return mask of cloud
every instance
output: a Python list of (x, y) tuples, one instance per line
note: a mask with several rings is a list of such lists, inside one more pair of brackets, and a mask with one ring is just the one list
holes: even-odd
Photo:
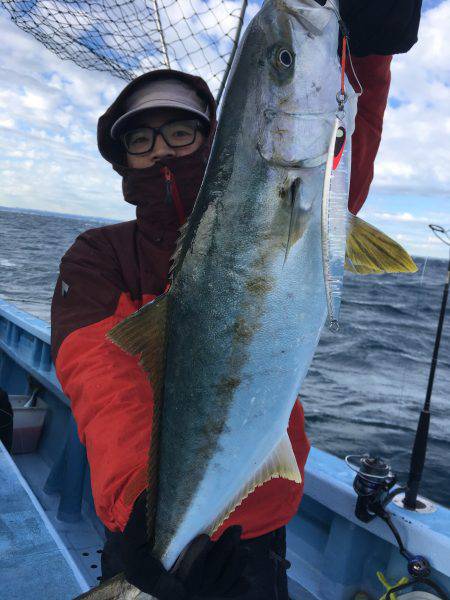
[(421, 193), (425, 196), (433, 194), (448, 194), (450, 183), (450, 145), (448, 141), (450, 133), (450, 47), (448, 40), (450, 33), (450, 0), (445, 0), (423, 13), (419, 31), (419, 41), (407, 54), (395, 56), (392, 63), (392, 79), (389, 104), (385, 116), (383, 136), (375, 168), (373, 191), (388, 191)]
[(62, 61), (32, 37), (16, 27), (4, 13), (0, 13), (0, 34), (3, 44), (3, 51), (0, 55), (0, 75), (2, 82), (0, 90), (0, 151), (1, 184), (0, 204), (68, 213), (77, 213), (121, 219), (133, 218), (133, 209), (123, 201), (119, 178), (99, 155), (96, 143), (96, 121), (123, 86), (123, 81), (107, 74), (84, 70), (69, 61)]
[[(363, 208), (359, 216), (382, 231), (400, 244), (411, 254), (417, 256), (426, 256), (440, 258), (448, 258), (448, 249), (431, 231), (428, 225), (433, 223), (443, 225), (450, 224), (447, 200), (443, 198), (435, 198), (424, 205), (423, 198), (404, 197), (400, 196), (373, 197)], [(378, 205), (383, 208), (386, 204), (395, 210), (377, 210), (372, 207)], [(405, 211), (400, 207), (410, 204), (411, 210)]]
[[(372, 216), (379, 220), (394, 222), (399, 221), (397, 222), (417, 223), (421, 224), (425, 223), (428, 224), (432, 222), (432, 217), (422, 216), (415, 216), (408, 212), (399, 213), (375, 212), (371, 212)], [(435, 215), (434, 219), (435, 221), (448, 215), (441, 215), (438, 217)]]
[[(124, 81), (104, 72), (84, 70), (68, 60), (62, 60), (12, 23), (8, 15), (0, 10), (0, 35), (3, 51), (0, 55), (0, 153), (1, 185), (0, 204), (124, 219), (132, 218), (134, 209), (124, 203), (120, 188), (120, 178), (99, 155), (96, 145), (96, 121), (124, 86)], [(371, 222), (386, 226), (395, 234), (413, 237), (430, 222), (449, 221), (449, 208), (442, 203), (442, 210), (423, 212), (417, 203), (411, 208), (409, 198), (412, 193), (428, 206), (434, 197), (443, 198), (450, 188), (450, 145), (447, 140), (450, 132), (450, 46), (447, 42), (450, 32), (450, 0), (437, 3), (433, 0), (423, 14), (418, 43), (408, 54), (394, 57), (392, 68), (391, 102), (387, 110), (372, 192), (367, 207)], [(196, 9), (205, 13), (191, 26), (195, 32), (210, 26), (209, 40), (217, 40), (219, 32), (212, 19), (213, 1), (191, 0)], [(197, 60), (214, 62), (214, 48), (206, 43), (200, 51), (198, 41), (184, 41), (187, 50), (197, 48), (198, 58), (183, 60), (182, 67), (196, 71)], [(177, 15), (168, 8), (164, 17), (174, 19), (170, 35), (174, 38), (190, 33), (185, 16), (189, 9), (186, 2)], [(239, 6), (237, 1), (225, 0), (216, 11), (220, 24), (228, 27)], [(404, 194), (404, 208), (393, 209), (390, 204), (379, 207), (379, 196), (388, 192)], [(80, 37), (101, 21), (102, 15), (96, 7), (90, 20), (81, 15)], [(136, 59), (136, 68), (151, 68), (145, 53)], [(136, 40), (126, 38), (121, 30), (122, 42), (129, 44), (132, 52), (137, 51)], [(257, 3), (250, 3), (246, 20), (257, 11)], [(216, 86), (211, 69), (205, 68), (206, 77)], [(131, 4), (122, 4), (120, 10), (131, 11)], [(36, 6), (46, 7), (45, 0), (36, 0)], [(432, 245), (421, 235), (420, 244)], [(224, 51), (226, 42), (221, 41), (220, 52)], [(126, 11), (125, 17), (131, 20), (131, 13)], [(432, 219), (439, 212), (439, 219)]]

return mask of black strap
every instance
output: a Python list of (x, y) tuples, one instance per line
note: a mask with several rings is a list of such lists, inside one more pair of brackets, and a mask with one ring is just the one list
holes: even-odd
[(405, 589), (416, 584), (422, 584), (426, 585), (435, 591), (438, 595), (441, 600), (450, 600), (448, 594), (435, 582), (428, 578), (418, 578), (416, 579), (412, 579), (405, 583), (397, 585), (390, 589), (386, 596), (386, 600), (393, 600), (393, 594), (397, 592)]

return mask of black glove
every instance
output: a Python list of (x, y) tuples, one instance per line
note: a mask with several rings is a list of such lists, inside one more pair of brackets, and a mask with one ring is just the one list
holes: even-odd
[(247, 550), (239, 543), (242, 530), (240, 526), (234, 526), (227, 529), (217, 541), (213, 542), (205, 535), (197, 536), (177, 561), (172, 571), (176, 577), (183, 581), (189, 600), (205, 599), (212, 600), (219, 600), (223, 598), (241, 598), (249, 588), (249, 584), (243, 573), (248, 561)]
[(248, 590), (248, 584), (242, 574), (247, 562), (246, 550), (240, 545), (241, 528), (236, 526), (228, 528), (217, 542), (212, 542), (207, 535), (201, 535), (194, 539), (177, 561), (169, 573), (153, 555), (151, 547), (147, 540), (146, 507), (146, 492), (144, 492), (135, 503), (122, 537), (121, 550), (126, 580), (141, 590), (161, 600), (220, 600), (224, 598), (238, 598)]
[(151, 548), (147, 538), (146, 502), (147, 492), (143, 492), (135, 502), (130, 517), (124, 530), (121, 542), (121, 554), (126, 580), (148, 594), (156, 596), (160, 600), (187, 600), (186, 591), (181, 581), (166, 571), (162, 563), (152, 555)]

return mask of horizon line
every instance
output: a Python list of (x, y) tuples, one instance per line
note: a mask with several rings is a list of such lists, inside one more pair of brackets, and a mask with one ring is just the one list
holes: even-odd
[[(113, 219), (91, 215), (68, 213), (39, 209), (27, 208), (15, 206), (8, 206), (0, 204), (0, 211), (3, 210), (6, 212), (11, 211), (22, 211), (32, 213), (52, 215), (56, 215), (63, 218), (67, 218), (90, 219), (110, 223), (116, 223), (125, 222), (127, 220)], [(444, 261), (448, 259), (445, 257), (431, 256), (428, 254), (411, 254), (412, 257), (418, 257), (427, 259)]]

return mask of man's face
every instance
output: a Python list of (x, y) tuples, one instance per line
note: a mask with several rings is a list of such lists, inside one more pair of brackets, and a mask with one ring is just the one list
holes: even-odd
[[(201, 131), (197, 129), (193, 143), (186, 146), (178, 147), (172, 147), (168, 145), (161, 134), (157, 135), (152, 149), (144, 154), (137, 155), (126, 153), (128, 167), (137, 169), (151, 167), (156, 163), (165, 159), (185, 156), (191, 154), (201, 146), (205, 140), (205, 134)], [(196, 119), (196, 115), (184, 110), (169, 108), (156, 108), (143, 113), (130, 122), (128, 129), (136, 129), (140, 127), (160, 127), (166, 123), (180, 119)]]

